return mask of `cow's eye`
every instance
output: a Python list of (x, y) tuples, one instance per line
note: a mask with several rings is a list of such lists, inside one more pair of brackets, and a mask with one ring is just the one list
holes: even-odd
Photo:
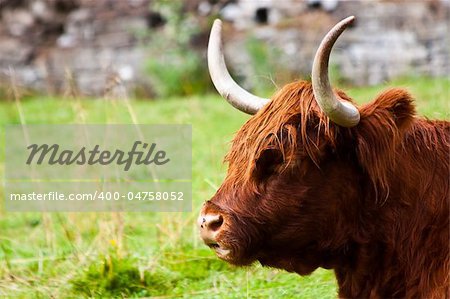
[(255, 164), (255, 169), (254, 173), (257, 180), (262, 180), (266, 179), (277, 172), (277, 170), (283, 162), (283, 157), (281, 153), (278, 149), (267, 149), (262, 152), (260, 156), (257, 160)]

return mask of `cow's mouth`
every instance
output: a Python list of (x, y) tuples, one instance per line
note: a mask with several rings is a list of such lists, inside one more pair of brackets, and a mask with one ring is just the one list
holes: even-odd
[(224, 247), (215, 242), (213, 243), (211, 243), (205, 244), (215, 251), (216, 255), (220, 258), (224, 260), (228, 260), (230, 257), (231, 250)]

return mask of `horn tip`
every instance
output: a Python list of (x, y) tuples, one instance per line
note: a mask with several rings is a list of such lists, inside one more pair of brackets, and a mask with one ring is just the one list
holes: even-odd
[(337, 24), (336, 24), (334, 28), (341, 28), (339, 29), (341, 32), (347, 28), (352, 24), (353, 24), (356, 19), (356, 17), (354, 16), (350, 16), (343, 19)]
[(211, 44), (211, 41), (215, 39), (218, 39), (220, 45), (221, 41), (222, 23), (223, 22), (219, 19), (215, 19), (212, 26), (210, 33), (210, 41), (208, 45), (208, 52)]
[(351, 16), (350, 16), (346, 18), (343, 20), (344, 22), (349, 24), (353, 23), (356, 19), (357, 18), (353, 15)]

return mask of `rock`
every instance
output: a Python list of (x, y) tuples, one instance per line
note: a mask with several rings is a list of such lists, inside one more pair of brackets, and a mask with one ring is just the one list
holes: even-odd
[(30, 7), (30, 11), (31, 13), (35, 18), (44, 22), (53, 22), (56, 17), (56, 14), (54, 10), (50, 7), (49, 7), (48, 3), (42, 0), (36, 0), (31, 2)]
[(17, 39), (11, 38), (2, 38), (0, 41), (0, 65), (6, 68), (10, 66), (23, 65), (30, 61), (33, 53), (33, 47), (30, 45), (21, 42)]
[(35, 20), (32, 14), (28, 11), (24, 9), (15, 9), (13, 10), (5, 10), (2, 15), (4, 22), (8, 31), (11, 36), (20, 37), (24, 35), (34, 24)]

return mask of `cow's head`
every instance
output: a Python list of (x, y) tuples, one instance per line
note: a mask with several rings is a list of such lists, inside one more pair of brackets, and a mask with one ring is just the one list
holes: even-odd
[(365, 204), (364, 195), (374, 190), (382, 195), (387, 179), (387, 169), (392, 161), (398, 136), (411, 121), (414, 110), (409, 96), (405, 91), (397, 89), (390, 90), (379, 96), (373, 103), (357, 109), (345, 93), (331, 88), (328, 77), (328, 60), (333, 45), (338, 37), (355, 18), (349, 17), (336, 25), (324, 38), (314, 59), (312, 74), (312, 83), (301, 81), (286, 85), (269, 100), (257, 97), (244, 90), (233, 81), (226, 68), (222, 51), (220, 20), (216, 21), (212, 29), (208, 49), (208, 61), (211, 77), (219, 93), (237, 109), (253, 115), (236, 134), (226, 160), (229, 164), (227, 176), (214, 197), (203, 205), (198, 221), (200, 232), (205, 243), (215, 250), (220, 258), (237, 265), (247, 265), (257, 260), (264, 264), (306, 275), (318, 267), (334, 268), (351, 249), (351, 241), (365, 238), (365, 230), (354, 230), (361, 222), (361, 206)]

